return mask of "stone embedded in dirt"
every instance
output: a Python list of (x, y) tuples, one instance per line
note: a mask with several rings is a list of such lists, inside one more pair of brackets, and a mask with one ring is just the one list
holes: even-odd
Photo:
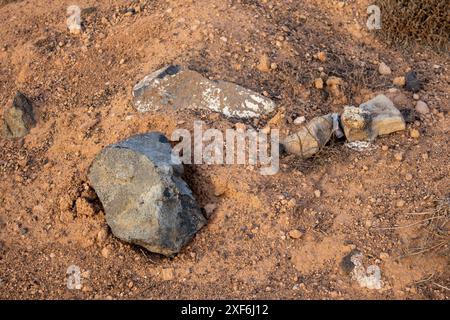
[(383, 135), (402, 130), (406, 128), (405, 120), (400, 112), (394, 105), (390, 99), (383, 95), (378, 95), (373, 99), (360, 105), (359, 108), (348, 106), (344, 107), (344, 111), (341, 117), (341, 122), (344, 129), (345, 135), (348, 141), (369, 140), (369, 141), (374, 140), (378, 135)]
[(101, 251), (101, 255), (105, 258), (106, 258), (106, 259), (110, 257), (111, 251), (108, 247), (104, 247)]
[(420, 100), (416, 102), (415, 110), (420, 114), (427, 114), (431, 111), (430, 110), (427, 104), (424, 102)]
[(18, 138), (22, 137), (28, 134), (31, 128), (35, 126), (36, 124), (34, 117), (32, 105), (29, 99), (25, 95), (20, 92), (18, 92), (14, 98), (13, 103), (11, 107), (6, 109), (4, 113), (4, 132), (7, 137)]
[(344, 93), (342, 88), (344, 83), (342, 79), (334, 76), (332, 76), (327, 79), (326, 83), (328, 92), (332, 98), (334, 104), (343, 104), (347, 103), (347, 99)]
[(299, 116), (301, 117), (297, 117), (294, 121), (295, 126), (296, 125), (300, 125), (304, 123), (306, 120), (307, 119), (303, 116)]
[(309, 158), (319, 151), (328, 142), (332, 135), (333, 131), (333, 122), (332, 115), (329, 114), (324, 116), (314, 118), (300, 129), (298, 132), (289, 136), (282, 141), (283, 146), (287, 152), (298, 155), (305, 158)]
[(404, 207), (405, 203), (405, 201), (401, 199), (396, 202), (396, 206), (400, 208), (403, 207)]
[(259, 62), (257, 68), (259, 71), (264, 72), (269, 72), (271, 68), (271, 63), (270, 65), (269, 57), (265, 54), (260, 57)]
[(180, 177), (183, 171), (183, 167), (176, 156), (172, 155), (170, 144), (165, 136), (157, 132), (152, 132), (144, 134), (136, 135), (116, 144), (105, 147), (96, 157), (89, 170), (89, 179), (99, 198), (104, 208), (106, 220), (113, 234), (124, 241), (142, 246), (150, 251), (168, 256), (176, 254), (192, 239), (195, 234), (206, 222), (188, 186)]
[(303, 236), (303, 232), (300, 231), (296, 229), (292, 229), (294, 230), (289, 231), (289, 236), (293, 239), (299, 239)]
[(379, 256), (381, 260), (386, 261), (390, 258), (389, 254), (385, 252), (381, 252)]
[(314, 85), (316, 89), (323, 89), (324, 85), (322, 78), (318, 78), (314, 80)]
[(418, 79), (417, 80), (417, 75), (415, 71), (410, 71), (406, 73), (405, 77), (406, 81), (405, 88), (407, 91), (413, 92), (415, 93), (421, 90), (423, 85), (422, 83), (423, 82)]
[(378, 70), (381, 75), (390, 75), (392, 72), (389, 66), (388, 66), (383, 62), (382, 61), (379, 65), (379, 66)]
[(174, 268), (164, 268), (161, 270), (161, 274), (162, 280), (166, 281), (170, 281), (174, 279)]
[(416, 129), (411, 129), (410, 132), (410, 136), (413, 138), (419, 138), (420, 136), (420, 132)]
[(403, 87), (405, 85), (406, 81), (405, 77), (403, 76), (398, 77), (394, 78), (393, 83), (396, 86)]
[(245, 88), (236, 84), (224, 81), (213, 81), (206, 78), (197, 72), (188, 69), (178, 65), (173, 65), (162, 68), (148, 75), (137, 84), (133, 88), (134, 106), (139, 112), (156, 111), (167, 108), (182, 109), (203, 109), (221, 113), (228, 117), (245, 118), (253, 118), (268, 114), (275, 110), (275, 103), (271, 100), (251, 90)]
[(355, 265), (351, 259), (352, 257), (353, 256), (360, 253), (360, 251), (356, 249), (355, 249), (350, 252), (350, 253), (343, 257), (340, 264), (345, 273), (350, 274), (353, 270), (355, 267)]
[(394, 154), (394, 156), (395, 160), (400, 161), (404, 160), (403, 159), (403, 152), (398, 152)]
[(327, 56), (325, 52), (322, 51), (318, 52), (318, 53), (314, 55), (314, 58), (318, 59), (319, 61), (324, 62), (327, 60)]
[(97, 236), (98, 237), (96, 237), (99, 244), (101, 244), (105, 242), (107, 240), (108, 236), (108, 230), (106, 228), (102, 228), (102, 229), (98, 231)]

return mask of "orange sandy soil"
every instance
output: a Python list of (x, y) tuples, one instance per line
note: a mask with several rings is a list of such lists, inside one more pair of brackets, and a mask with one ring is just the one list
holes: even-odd
[[(198, 299), (239, 298), (252, 299), (448, 299), (450, 282), (448, 237), (424, 241), (430, 229), (417, 225), (399, 228), (420, 221), (425, 216), (407, 214), (434, 211), (438, 201), (448, 197), (450, 187), (449, 102), (449, 57), (424, 48), (403, 49), (388, 47), (365, 30), (367, 1), (348, 1), (344, 7), (330, 0), (266, 1), (196, 0), (140, 1), (142, 11), (126, 16), (122, 9), (138, 6), (137, 1), (77, 1), (81, 8), (92, 8), (82, 12), (85, 30), (79, 37), (68, 33), (65, 22), (65, 10), (73, 1), (28, 0), (24, 1), (0, 1), (0, 106), (9, 106), (17, 89), (23, 92), (33, 101), (38, 125), (25, 138), (13, 140), (0, 137), (0, 299)], [(107, 229), (103, 212), (88, 183), (87, 170), (95, 155), (105, 146), (134, 134), (157, 130), (169, 135), (177, 127), (192, 128), (193, 119), (201, 119), (211, 127), (222, 129), (232, 127), (237, 122), (214, 113), (178, 111), (139, 114), (131, 107), (132, 86), (146, 74), (169, 63), (181, 63), (211, 78), (232, 81), (271, 97), (284, 114), (271, 124), (284, 134), (296, 131), (292, 120), (297, 116), (313, 117), (343, 108), (311, 84), (322, 66), (327, 75), (339, 76), (345, 81), (344, 91), (349, 104), (356, 104), (393, 87), (392, 80), (413, 67), (426, 82), (425, 89), (418, 94), (430, 105), (431, 113), (408, 125), (407, 130), (377, 139), (373, 150), (359, 153), (335, 141), (314, 159), (302, 160), (292, 156), (282, 156), (278, 175), (264, 176), (251, 166), (187, 166), (186, 178), (201, 206), (212, 203), (217, 205), (207, 224), (187, 247), (173, 259), (165, 258), (119, 241)], [(380, 291), (361, 288), (340, 268), (341, 259), (355, 247), (364, 253), (366, 263), (380, 266), (384, 285)], [(66, 270), (71, 265), (80, 266), (82, 273), (82, 290), (69, 290), (66, 285)], [(256, 66), (264, 53), (278, 66), (269, 72), (260, 72)], [(380, 61), (386, 62), (394, 72), (389, 76), (380, 76), (376, 70)], [(249, 127), (263, 128), (270, 118), (246, 122)], [(400, 90), (407, 106), (414, 108), (412, 93)], [(323, 63), (312, 56), (321, 50), (328, 55)], [(411, 127), (420, 130), (420, 137), (414, 140), (409, 134)], [(304, 234), (298, 239), (290, 238), (289, 232), (296, 229)], [(434, 250), (428, 249), (440, 241), (445, 243)], [(404, 153), (401, 161), (395, 159), (396, 153)], [(412, 255), (420, 247), (424, 252)]]

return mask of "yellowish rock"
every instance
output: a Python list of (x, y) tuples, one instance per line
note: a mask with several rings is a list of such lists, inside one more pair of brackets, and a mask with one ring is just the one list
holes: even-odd
[(325, 62), (327, 59), (326, 53), (322, 51), (317, 54), (317, 59), (321, 61), (321, 62)]
[(420, 136), (420, 132), (416, 129), (411, 129), (410, 132), (410, 136), (413, 138), (419, 138)]
[(382, 61), (379, 65), (379, 66), (378, 70), (381, 75), (390, 75), (392, 72), (389, 66), (388, 66), (383, 62)]
[(298, 239), (302, 237), (303, 235), (304, 234), (300, 231), (296, 229), (289, 231), (289, 236), (294, 239)]
[(405, 77), (403, 76), (398, 77), (394, 78), (393, 83), (396, 86), (403, 87), (405, 85), (406, 81)]
[(259, 60), (259, 65), (258, 63), (257, 69), (262, 72), (269, 72), (271, 69), (271, 64), (269, 58), (266, 54), (265, 54), (261, 56)]
[(319, 89), (323, 89), (324, 85), (324, 83), (322, 79), (323, 78), (317, 78), (316, 80), (315, 78), (314, 84), (315, 88)]

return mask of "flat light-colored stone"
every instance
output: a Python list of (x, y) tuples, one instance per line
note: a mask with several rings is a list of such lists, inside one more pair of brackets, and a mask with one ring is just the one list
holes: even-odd
[(303, 124), (306, 120), (307, 119), (303, 116), (299, 116), (301, 117), (297, 117), (294, 121), (294, 124), (299, 125)]
[(360, 105), (359, 108), (346, 106), (341, 117), (341, 121), (346, 137), (348, 141), (367, 140), (374, 140), (377, 136), (389, 134), (401, 130), (405, 130), (406, 126), (404, 119), (399, 110), (394, 105), (390, 99), (383, 95), (379, 95), (372, 99)]
[(431, 111), (430, 110), (427, 104), (423, 101), (419, 100), (416, 104), (415, 109), (419, 114), (427, 114)]
[(289, 236), (293, 239), (298, 239), (302, 237), (303, 235), (304, 234), (300, 231), (296, 229), (289, 231)]
[(379, 65), (379, 66), (378, 70), (381, 75), (390, 75), (392, 72), (389, 66), (388, 66), (383, 62), (382, 61)]
[(190, 109), (194, 110), (203, 109), (221, 113), (228, 117), (243, 118), (253, 118), (268, 114), (275, 110), (275, 103), (268, 98), (253, 91), (233, 83), (224, 81), (213, 81), (204, 77), (199, 73), (177, 65), (178, 66), (167, 66), (147, 76), (136, 85), (133, 90), (134, 106), (139, 112), (156, 111), (166, 108), (183, 109)]

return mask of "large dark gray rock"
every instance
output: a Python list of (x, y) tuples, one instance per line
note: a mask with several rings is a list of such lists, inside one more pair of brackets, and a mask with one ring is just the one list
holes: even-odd
[(184, 109), (191, 109), (195, 110), (199, 109), (208, 110), (221, 113), (228, 117), (243, 118), (252, 118), (271, 113), (275, 110), (275, 103), (271, 100), (251, 90), (245, 88), (236, 84), (224, 81), (212, 81), (202, 76), (201, 74), (178, 65), (167, 66), (148, 75), (138, 83), (133, 88), (134, 107), (140, 112), (164, 110), (165, 108)]
[(32, 105), (28, 98), (20, 92), (18, 92), (14, 98), (12, 106), (6, 109), (4, 113), (4, 122), (3, 129), (6, 136), (12, 138), (19, 138), (24, 136), (28, 134), (30, 129), (36, 125), (34, 117)]
[(180, 177), (183, 171), (182, 165), (177, 157), (172, 156), (171, 147), (165, 136), (156, 132), (152, 132), (134, 136), (126, 140), (106, 147), (96, 157), (89, 170), (89, 180), (103, 204), (107, 222), (115, 236), (125, 241), (142, 246), (150, 251), (168, 256), (176, 254), (192, 239), (195, 233), (207, 222), (197, 204), (189, 187)]

